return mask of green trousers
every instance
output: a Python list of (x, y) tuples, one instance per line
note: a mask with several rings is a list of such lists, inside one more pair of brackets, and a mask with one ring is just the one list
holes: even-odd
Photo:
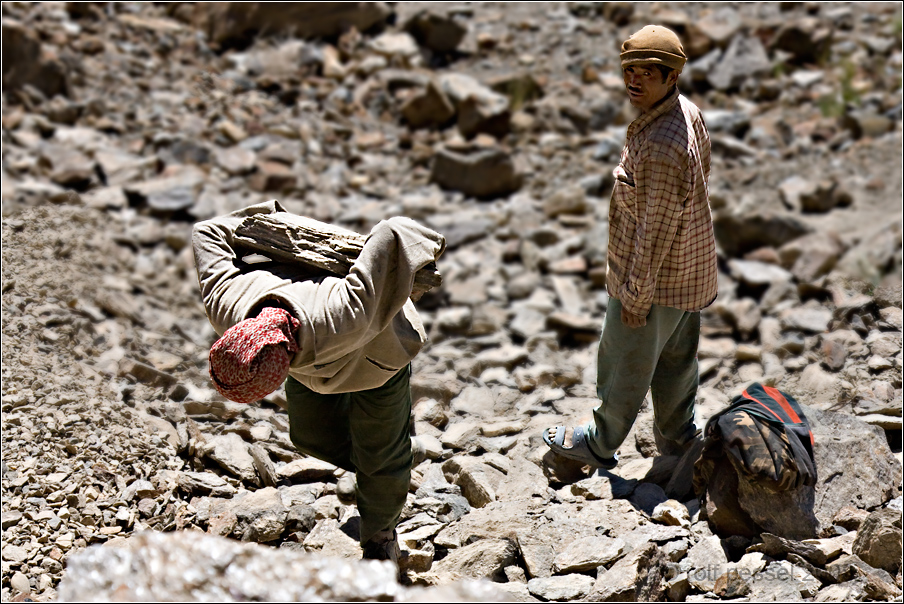
[(395, 528), (406, 500), (409, 487), (412, 456), (409, 426), (411, 409), (410, 366), (401, 370), (382, 387), (358, 392), (326, 395), (314, 392), (290, 376), (286, 383), (291, 440), (300, 451), (349, 471), (356, 472), (357, 491), (356, 495), (360, 518), (360, 543), (364, 543), (378, 532)]
[(681, 443), (694, 433), (694, 406), (699, 379), (697, 355), (700, 329), (700, 314), (669, 307), (653, 305), (643, 327), (632, 329), (621, 322), (622, 305), (618, 299), (610, 298), (599, 346), (598, 357), (597, 393), (601, 402), (593, 412), (593, 424), (586, 429), (593, 451), (599, 456), (608, 458), (615, 454), (627, 436), (638, 414), (648, 390), (652, 393), (655, 426), (665, 439)]

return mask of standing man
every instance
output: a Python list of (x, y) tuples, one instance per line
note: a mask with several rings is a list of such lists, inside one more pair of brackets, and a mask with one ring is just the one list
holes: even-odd
[(698, 431), (694, 423), (694, 405), (699, 376), (696, 356), (700, 329), (700, 310), (711, 304), (717, 296), (717, 260), (708, 191), (711, 157), (710, 141), (700, 110), (677, 91), (677, 79), (687, 59), (677, 34), (662, 26), (648, 24), (623, 43), (620, 57), (626, 90), (631, 104), (641, 113), (629, 126), (610, 203), (607, 287), (610, 298), (598, 352), (598, 395), (601, 401), (588, 425), (575, 427), (568, 444), (564, 425), (545, 430), (544, 441), (558, 454), (594, 467), (613, 468), (617, 463), (617, 452), (634, 422), (648, 390), (652, 391), (655, 436), (658, 448), (665, 455), (681, 454)]
[(439, 257), (446, 245), (443, 236), (407, 218), (395, 217), (375, 225), (346, 277), (306, 275), (302, 267), (278, 263), (246, 264), (236, 246), (236, 230), (247, 216), (269, 214), (276, 220), (290, 216), (275, 199), (194, 225), (192, 241), (202, 298), (208, 317), (220, 338), (210, 350), (210, 375), (217, 390), (229, 399), (245, 404), (256, 401), (278, 388), (285, 380), (291, 440), (299, 450), (355, 473), (363, 558), (398, 561), (400, 552), (395, 529), (407, 497), (414, 454), (409, 429), (411, 407), (410, 362), (426, 342), (426, 332), (410, 299), (416, 272)]

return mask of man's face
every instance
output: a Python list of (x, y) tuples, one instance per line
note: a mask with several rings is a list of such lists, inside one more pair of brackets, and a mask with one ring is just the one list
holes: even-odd
[(658, 68), (652, 63), (641, 63), (627, 66), (623, 70), (623, 76), (630, 103), (643, 112), (647, 112), (668, 94), (672, 86), (676, 84), (678, 77), (678, 72), (672, 71), (664, 82), (662, 76)]

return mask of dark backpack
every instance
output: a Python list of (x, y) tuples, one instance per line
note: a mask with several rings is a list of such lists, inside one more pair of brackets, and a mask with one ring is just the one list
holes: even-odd
[(728, 407), (709, 419), (704, 430), (704, 445), (702, 455), (695, 464), (694, 489), (698, 497), (705, 497), (706, 486), (712, 475), (716, 462), (723, 456), (728, 457), (738, 474), (745, 475), (748, 480), (778, 491), (816, 485), (817, 477), (813, 447), (814, 439), (807, 420), (799, 404), (793, 397), (774, 388), (755, 383), (750, 386), (740, 395), (734, 398)]

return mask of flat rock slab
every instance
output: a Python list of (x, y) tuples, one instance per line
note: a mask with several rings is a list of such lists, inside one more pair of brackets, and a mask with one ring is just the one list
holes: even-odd
[(600, 536), (598, 537), (584, 537), (570, 542), (555, 558), (554, 565), (557, 573), (564, 574), (587, 571), (609, 563), (619, 558), (625, 550), (626, 543), (621, 539)]
[(291, 462), (279, 468), (276, 472), (279, 476), (290, 480), (302, 482), (318, 481), (322, 479), (333, 475), (336, 471), (337, 467), (327, 462), (312, 458), (303, 458)]
[(504, 539), (483, 539), (452, 551), (444, 558), (435, 564), (433, 569), (438, 575), (453, 578), (465, 577), (495, 579), (502, 577), (504, 568), (514, 562), (518, 549), (512, 541)]
[(590, 592), (595, 582), (594, 578), (584, 575), (573, 575), (559, 576), (531, 579), (527, 584), (528, 591), (533, 595), (547, 601), (573, 601), (584, 597)]

